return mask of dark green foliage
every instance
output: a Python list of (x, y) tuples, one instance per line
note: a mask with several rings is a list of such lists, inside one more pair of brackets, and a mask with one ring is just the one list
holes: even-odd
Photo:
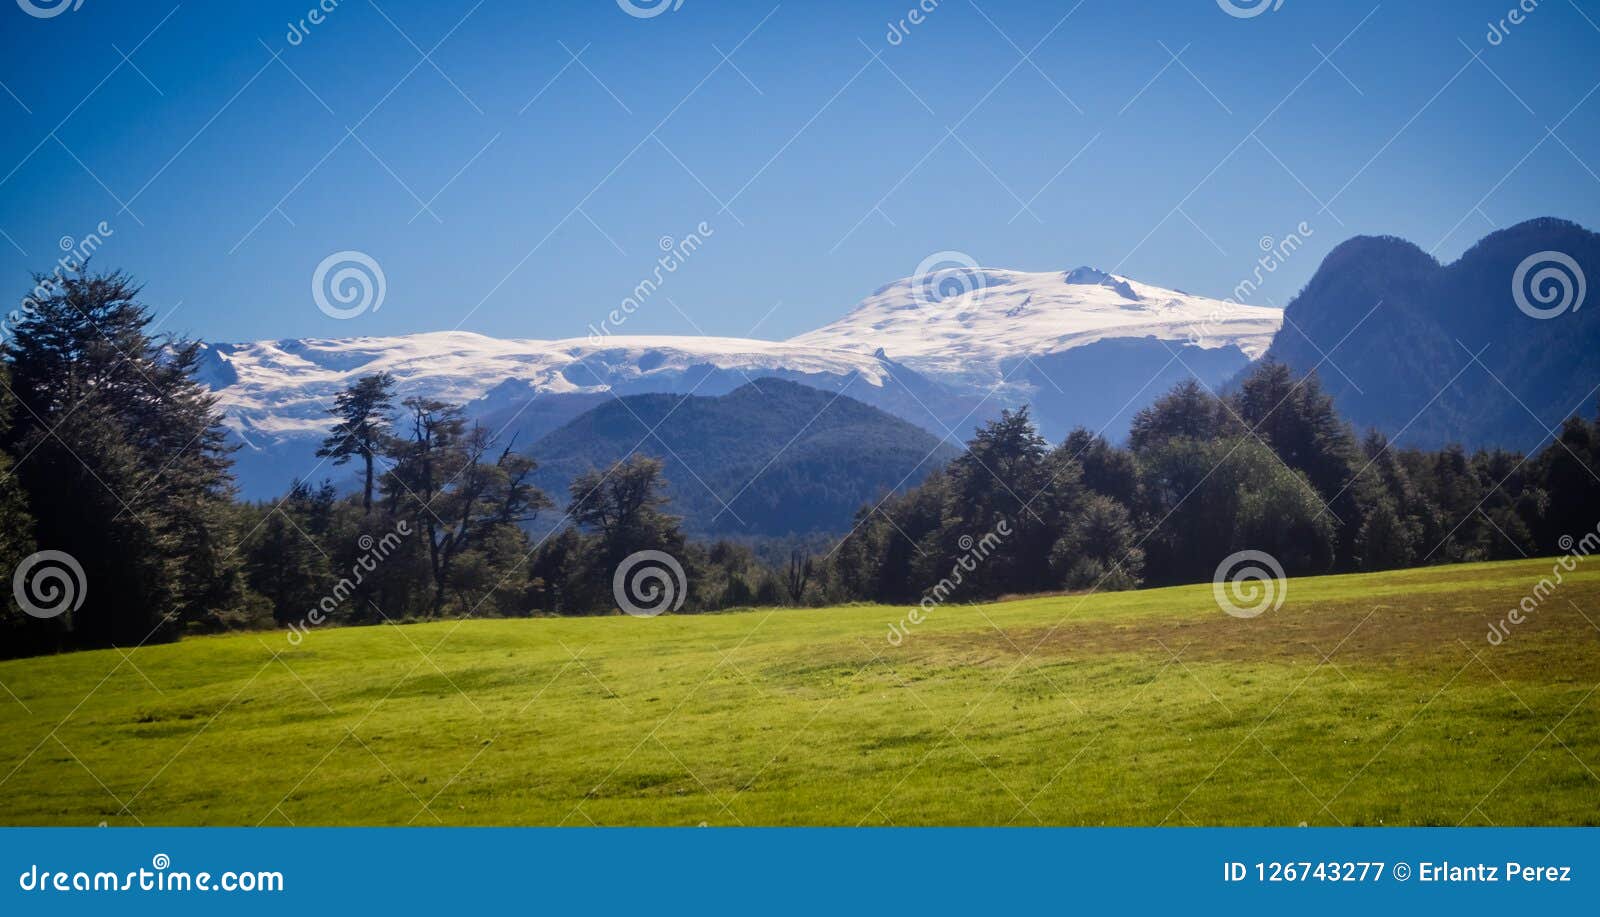
[(1159, 521), (1147, 543), (1150, 579), (1163, 583), (1197, 582), (1212, 578), (1219, 560), (1239, 550), (1259, 550), (1275, 556), (1289, 575), (1323, 574), (1333, 568), (1335, 527), (1320, 498), (1301, 473), (1290, 469), (1254, 437), (1241, 436), (1230, 439), (1173, 441), (1141, 459), (1146, 475), (1145, 517)]
[(1132, 506), (1137, 499), (1139, 476), (1137, 464), (1131, 452), (1114, 447), (1102, 436), (1081, 427), (1070, 433), (1059, 449), (1065, 456), (1074, 459), (1083, 467), (1083, 486), (1091, 492), (1102, 495), (1125, 506)]
[(1288, 468), (1302, 473), (1338, 530), (1340, 569), (1353, 569), (1354, 543), (1365, 522), (1365, 513), (1379, 499), (1376, 483), (1364, 476), (1358, 478), (1365, 460), (1353, 429), (1337, 414), (1331, 397), (1326, 394), (1315, 371), (1297, 380), (1285, 364), (1266, 358), (1247, 374), (1230, 403), (1241, 422), (1270, 448)]
[(1124, 506), (1103, 495), (1095, 494), (1086, 497), (1080, 512), (1073, 516), (1067, 530), (1051, 548), (1051, 566), (1063, 586), (1069, 590), (1096, 589), (1110, 591), (1137, 588), (1141, 581), (1145, 554), (1139, 545), (1141, 537)]
[(3, 440), (34, 518), (38, 547), (67, 552), (82, 565), (88, 586), (81, 612), (45, 626), (70, 627), (72, 645), (136, 644), (175, 637), (182, 628), (214, 628), (240, 599), (237, 555), (225, 533), (231, 498), (228, 451), (214, 397), (192, 378), (198, 356), (197, 342), (152, 334), (150, 313), (138, 302), (139, 289), (123, 274), (81, 274), (42, 278), (5, 350), (16, 408)]
[(1219, 399), (1203, 388), (1198, 381), (1191, 379), (1178, 384), (1170, 392), (1136, 414), (1130, 429), (1129, 444), (1134, 453), (1142, 455), (1177, 439), (1198, 440), (1211, 440), (1239, 432), (1240, 426), (1236, 418)]
[(1543, 515), (1532, 519), (1535, 552), (1545, 554), (1560, 551), (1562, 536), (1581, 538), (1582, 533), (1594, 530), (1600, 515), (1600, 421), (1593, 424), (1575, 416), (1567, 420), (1560, 428), (1553, 443), (1531, 461), (1530, 479), (1538, 482), (1546, 498), (1547, 507)]
[[(994, 595), (1001, 591), (1034, 592), (1052, 587), (1049, 533), (1063, 512), (1070, 510), (1081, 490), (1081, 468), (1073, 461), (1057, 462), (1024, 409), (1006, 412), (979, 429), (964, 452), (949, 465), (941, 524), (920, 542), (920, 557), (912, 569), (923, 582), (939, 581), (972, 545), (987, 535), (1004, 536), (994, 553), (967, 573), (964, 584), (976, 595)], [(1001, 522), (1010, 533), (1001, 532)]]
[[(20, 562), (34, 552), (34, 522), (28, 511), (26, 499), (14, 472), (14, 460), (8, 452), (0, 451), (0, 572), (15, 570)], [(27, 617), (9, 599), (0, 608), (0, 657), (39, 653), (58, 647), (62, 636), (60, 623), (53, 625)], [(14, 404), (7, 365), (0, 362), (0, 437), (10, 430), (10, 419)]]
[(328, 587), (329, 561), (319, 544), (327, 541), (335, 499), (331, 484), (314, 491), (302, 482), (296, 481), (284, 499), (256, 523), (256, 531), (245, 552), (245, 564), (249, 586), (269, 602), (273, 620), (280, 625), (287, 625), (302, 618), (317, 602)]
[(852, 532), (817, 573), (831, 595), (897, 602), (919, 602), (964, 556), (958, 535), (978, 536), (1002, 518), (1012, 523), (1013, 535), (972, 570), (963, 572), (955, 602), (1050, 589), (1113, 589), (1211, 580), (1225, 557), (1245, 549), (1270, 553), (1290, 576), (1515, 557), (1562, 550), (1562, 535), (1577, 539), (1600, 524), (1599, 425), (1573, 418), (1562, 427), (1559, 440), (1530, 460), (1501, 450), (1397, 450), (1379, 433), (1358, 442), (1315, 376), (1296, 379), (1282, 364), (1269, 360), (1256, 365), (1226, 399), (1193, 382), (1180, 384), (1135, 418), (1129, 449), (1120, 449), (1087, 430), (1074, 430), (1058, 448), (1046, 452), (1021, 411), (980, 429), (966, 454), (913, 490), (862, 510)]
[(567, 512), (574, 524), (593, 533), (570, 579), (569, 595), (581, 594), (591, 606), (609, 606), (613, 575), (620, 564), (629, 556), (641, 551), (661, 551), (681, 560), (685, 541), (677, 519), (663, 512), (666, 501), (660, 460), (637, 455), (602, 472), (595, 470), (580, 475), (568, 486), (571, 499)]
[(1411, 565), (1416, 555), (1416, 539), (1414, 531), (1397, 512), (1392, 501), (1384, 497), (1369, 512), (1357, 536), (1355, 547), (1355, 561), (1362, 571), (1376, 571), (1401, 568)]
[(358, 495), (340, 498), (329, 483), (314, 491), (301, 483), (253, 523), (244, 535), (252, 587), (266, 597), (277, 622), (304, 629), (326, 623), (375, 623), (446, 614), (527, 615), (560, 602), (559, 589), (531, 576), (529, 561), (534, 552), (526, 531), (552, 502), (529, 482), (537, 466), (532, 459), (498, 445), (488, 431), (467, 424), (458, 407), (422, 398), (404, 401), (406, 420), (398, 436), (383, 410), (389, 385), (383, 376), (361, 378), (338, 397), (337, 423), (325, 446), (328, 454), (367, 459), (383, 471), (375, 482), (384, 499), (369, 503), (364, 487)]
[(361, 458), (363, 465), (363, 509), (370, 514), (375, 484), (375, 468), (379, 455), (386, 451), (392, 437), (390, 414), (393, 407), (393, 378), (386, 372), (364, 377), (336, 396), (335, 406), (329, 412), (339, 420), (316, 453), (320, 457), (332, 457), (334, 466), (342, 465), (354, 458)]

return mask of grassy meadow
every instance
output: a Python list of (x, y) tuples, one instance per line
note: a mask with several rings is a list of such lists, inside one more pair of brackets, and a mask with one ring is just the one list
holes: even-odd
[(1247, 621), (1222, 614), (1208, 585), (1089, 596), (1068, 595), (936, 609), (896, 647), (886, 637), (909, 609), (861, 606), (689, 616), (457, 621), (312, 631), (295, 647), (279, 632), (185, 639), (182, 643), (0, 662), (0, 823), (11, 825), (1299, 825), (1600, 824), (1600, 564), (1581, 567), (1496, 647), (1485, 636), (1554, 566), (1551, 559), (1289, 580), (1284, 606)]

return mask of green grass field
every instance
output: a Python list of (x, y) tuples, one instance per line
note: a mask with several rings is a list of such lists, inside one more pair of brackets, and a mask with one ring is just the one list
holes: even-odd
[(896, 648), (886, 634), (907, 608), (858, 607), (668, 617), (459, 621), (314, 631), (296, 648), (279, 632), (190, 639), (178, 644), (0, 663), (0, 811), (3, 824), (290, 825), (356, 824), (1291, 825), (1600, 824), (1600, 564), (1577, 570), (1497, 647), (1485, 635), (1553, 566), (1540, 560), (1289, 581), (1283, 608), (1246, 621), (1219, 612), (1208, 585), (1109, 595), (1051, 597), (936, 610)]

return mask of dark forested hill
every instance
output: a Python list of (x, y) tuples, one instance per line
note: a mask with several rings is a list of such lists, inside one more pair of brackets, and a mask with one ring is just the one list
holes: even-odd
[(1600, 276), (1600, 236), (1573, 223), (1544, 217), (1485, 236), (1456, 262), (1444, 266), (1411, 242), (1391, 237), (1356, 237), (1332, 250), (1306, 288), (1287, 306), (1286, 321), (1268, 353), (1302, 373), (1315, 367), (1343, 413), (1360, 427), (1375, 426), (1409, 446), (1434, 447), (1450, 442), (1533, 451), (1569, 414), (1591, 414), (1600, 377), (1600, 311), (1588, 289), (1588, 279)]
[(685, 530), (699, 534), (760, 535), (848, 531), (854, 512), (895, 488), (913, 486), (957, 453), (921, 428), (851, 398), (776, 379), (763, 377), (719, 397), (647, 394), (610, 399), (545, 436), (527, 450), (540, 461), (537, 483), (564, 504), (569, 481), (590, 468), (604, 469), (633, 451), (662, 459), (672, 501), (667, 511), (683, 517)]

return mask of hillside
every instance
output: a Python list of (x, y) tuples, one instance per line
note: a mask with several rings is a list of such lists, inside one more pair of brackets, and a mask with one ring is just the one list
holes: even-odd
[[(1360, 426), (1403, 434), (1402, 445), (1432, 448), (1453, 442), (1531, 452), (1570, 414), (1594, 415), (1596, 382), (1600, 382), (1600, 309), (1582, 303), (1588, 278), (1600, 277), (1600, 236), (1568, 221), (1538, 218), (1486, 236), (1453, 264), (1442, 265), (1411, 242), (1391, 237), (1356, 237), (1333, 249), (1304, 290), (1286, 307), (1287, 322), (1267, 353), (1301, 372), (1315, 367), (1342, 412)], [(1540, 282), (1539, 271), (1559, 265), (1541, 254), (1552, 252), (1571, 258), (1586, 277), (1575, 284), (1567, 274), (1568, 309), (1540, 319), (1519, 310), (1513, 284), (1520, 265), (1529, 262), (1521, 294), (1532, 309), (1556, 311), (1562, 289), (1553, 277)], [(1558, 298), (1541, 307), (1535, 283)]]
[(530, 451), (541, 461), (536, 483), (563, 501), (571, 478), (592, 468), (603, 468), (635, 451), (662, 459), (672, 501), (667, 511), (683, 517), (685, 530), (695, 534), (780, 535), (848, 531), (854, 512), (893, 489), (913, 485), (954, 456), (957, 451), (920, 428), (852, 398), (777, 379), (763, 377), (722, 396), (652, 394), (607, 398), (604, 402), (538, 440)]
[(1219, 612), (1210, 585), (937, 609), (895, 646), (885, 636), (908, 609), (878, 606), (649, 618), (443, 621), (418, 625), (316, 630), (291, 647), (281, 632), (187, 639), (180, 643), (0, 663), (0, 680), (16, 695), (0, 704), (0, 823), (39, 825), (769, 825), (1594, 825), (1600, 806), (1600, 699), (1593, 694), (1600, 642), (1579, 610), (1600, 606), (1600, 570), (1580, 566), (1548, 603), (1495, 647), (1485, 635), (1554, 563), (1529, 561), (1287, 581), (1283, 607), (1248, 620)]

